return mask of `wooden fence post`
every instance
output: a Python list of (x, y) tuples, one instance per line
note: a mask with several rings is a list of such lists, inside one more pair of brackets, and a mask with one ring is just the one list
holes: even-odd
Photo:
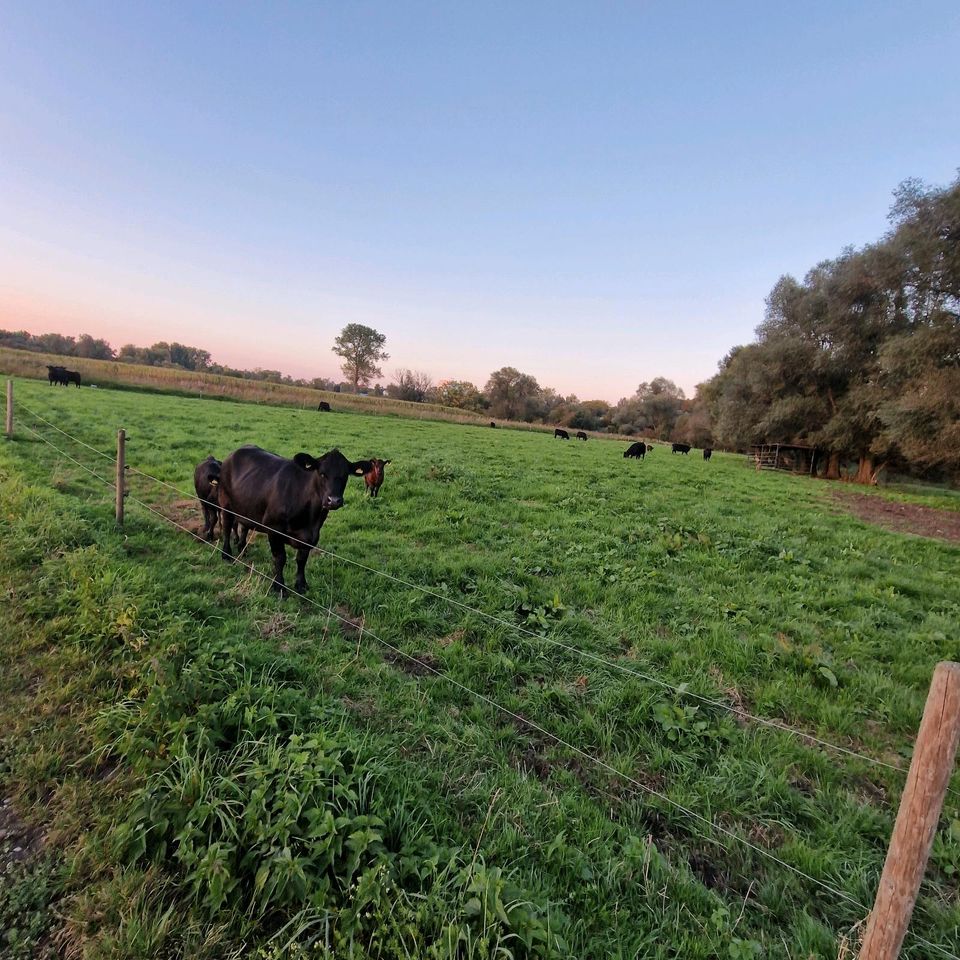
[(124, 520), (125, 474), (125, 429), (119, 429), (117, 436), (116, 481), (116, 524), (122, 528)]
[(13, 379), (8, 379), (6, 385), (6, 416), (5, 423), (6, 437), (11, 440), (13, 436)]
[(910, 920), (931, 849), (960, 738), (960, 663), (940, 662), (935, 669), (918, 733), (911, 763), (874, 905), (870, 914), (859, 960), (894, 960), (899, 954)]

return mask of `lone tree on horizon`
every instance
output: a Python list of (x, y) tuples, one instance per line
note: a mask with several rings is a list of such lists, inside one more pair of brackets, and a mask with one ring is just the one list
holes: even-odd
[(381, 361), (389, 359), (389, 355), (384, 349), (386, 336), (372, 328), (361, 324), (351, 323), (345, 326), (335, 341), (333, 352), (344, 359), (341, 369), (344, 375), (353, 385), (355, 394), (361, 385), (366, 386), (372, 379), (382, 376), (382, 371), (377, 364)]

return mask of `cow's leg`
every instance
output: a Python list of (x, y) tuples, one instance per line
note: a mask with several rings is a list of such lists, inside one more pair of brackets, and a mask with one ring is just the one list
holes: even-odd
[(215, 541), (217, 523), (219, 518), (219, 509), (209, 504), (205, 506), (205, 513), (207, 513), (208, 530), (207, 528), (206, 538), (209, 543)]
[(221, 516), (222, 546), (221, 547), (223, 559), (228, 562), (233, 562), (234, 558), (231, 551), (231, 542), (235, 523), (235, 519), (233, 513), (224, 508), (220, 510)]
[(287, 594), (287, 589), (284, 582), (283, 573), (286, 561), (285, 544), (284, 538), (274, 533), (268, 533), (268, 538), (274, 561), (274, 581), (270, 589), (276, 592), (283, 598)]
[(303, 594), (307, 594), (308, 586), (305, 576), (305, 569), (308, 558), (310, 554), (310, 548), (302, 547), (297, 549), (297, 571), (295, 583), (295, 588), (298, 593)]
[(238, 554), (243, 552), (245, 550), (251, 529), (242, 523), (238, 523)]

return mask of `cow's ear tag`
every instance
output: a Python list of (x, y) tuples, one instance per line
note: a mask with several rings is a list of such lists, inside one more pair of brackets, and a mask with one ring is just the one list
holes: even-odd
[(219, 480), (215, 479), (211, 479), (210, 482), (211, 486), (215, 486), (219, 485)]
[(354, 474), (360, 476), (364, 475), (364, 470), (362, 466), (357, 466), (354, 470)]
[(306, 470), (314, 469), (316, 465), (316, 461), (308, 454), (302, 452), (295, 455), (293, 459), (300, 467)]

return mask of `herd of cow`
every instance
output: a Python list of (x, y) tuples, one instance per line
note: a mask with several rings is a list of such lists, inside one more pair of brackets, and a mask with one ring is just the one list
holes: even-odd
[(81, 385), (81, 376), (79, 372), (69, 370), (62, 366), (55, 366), (47, 365), (48, 375), (48, 380), (50, 385), (60, 385), (67, 386), (72, 383), (79, 388)]
[[(646, 454), (652, 452), (655, 446), (641, 442), (634, 442), (623, 454), (624, 458), (644, 459)], [(689, 454), (692, 445), (681, 443), (672, 443), (672, 453)], [(569, 432), (561, 428), (554, 428), (554, 439), (559, 438), (565, 440), (570, 440)], [(704, 461), (712, 458), (712, 448), (704, 448), (703, 453)], [(578, 440), (587, 441), (588, 437), (584, 431), (578, 431), (575, 435)], [(495, 423), (491, 422), (491, 426), (495, 426)]]
[[(307, 589), (305, 567), (311, 549), (317, 545), (321, 528), (330, 512), (343, 506), (343, 495), (350, 476), (363, 477), (369, 495), (376, 499), (384, 481), (384, 468), (392, 461), (375, 458), (350, 462), (339, 450), (334, 449), (316, 458), (302, 451), (289, 460), (255, 446), (243, 446), (229, 454), (222, 462), (211, 455), (195, 467), (194, 483), (204, 520), (202, 535), (209, 543), (215, 539), (218, 522), (221, 528), (221, 552), (225, 560), (232, 561), (244, 550), (251, 530), (266, 533), (274, 562), (274, 577), (271, 589), (283, 596), (289, 592), (284, 581), (287, 544), (296, 550), (297, 570), (294, 589), (302, 595)], [(643, 459), (654, 447), (638, 440), (623, 453), (624, 458)], [(674, 442), (671, 452), (689, 454), (691, 445)], [(567, 432), (558, 428), (553, 436), (570, 439)], [(711, 459), (712, 449), (703, 450), (704, 460)], [(577, 437), (586, 441), (587, 437), (581, 430)]]
[(225, 560), (232, 561), (245, 548), (250, 531), (261, 531), (267, 535), (274, 562), (274, 579), (271, 589), (283, 596), (288, 592), (283, 577), (288, 544), (297, 551), (297, 572), (294, 589), (302, 595), (307, 589), (305, 567), (311, 548), (316, 546), (321, 529), (330, 511), (342, 507), (344, 491), (350, 476), (362, 476), (371, 497), (377, 497), (384, 480), (384, 467), (392, 461), (376, 458), (351, 462), (336, 448), (317, 458), (301, 452), (292, 459), (286, 459), (255, 446), (244, 446), (232, 452), (222, 462), (210, 456), (196, 466), (194, 477), (195, 490), (201, 505), (204, 521), (203, 536), (208, 541), (213, 541), (218, 520), (221, 526), (221, 551)]
[[(623, 454), (624, 458), (644, 459), (646, 454), (650, 453), (654, 450), (654, 445), (641, 442), (634, 442)], [(692, 445), (681, 443), (672, 443), (672, 453), (689, 454)], [(703, 448), (703, 460), (710, 460), (712, 456), (712, 448)]]

